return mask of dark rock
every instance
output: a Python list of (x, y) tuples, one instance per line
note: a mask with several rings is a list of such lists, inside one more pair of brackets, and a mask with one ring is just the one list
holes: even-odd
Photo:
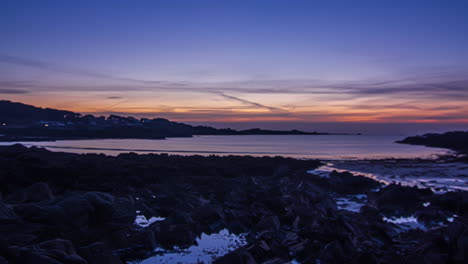
[(94, 210), (93, 209), (92, 216), (93, 222), (98, 224), (107, 222), (112, 218), (114, 211), (113, 205), (114, 201), (114, 197), (112, 195), (100, 192), (89, 192), (84, 194), (84, 198), (88, 200), (92, 206)]
[(374, 203), (381, 212), (399, 215), (400, 214), (411, 214), (415, 211), (424, 207), (421, 205), (434, 193), (429, 189), (420, 189), (416, 187), (410, 187), (391, 184), (375, 193), (369, 194), (369, 200)]
[(101, 242), (97, 242), (84, 247), (79, 248), (79, 254), (86, 260), (88, 264), (125, 264), (117, 256), (113, 254), (111, 250), (109, 249), (105, 243)]
[(246, 248), (247, 250), (253, 257), (256, 261), (262, 263), (268, 259), (273, 258), (274, 258), (277, 252), (271, 247), (268, 244), (265, 240), (260, 240)]
[(256, 226), (256, 229), (259, 230), (273, 230), (277, 231), (279, 230), (281, 225), (278, 216), (274, 215), (270, 216), (265, 216), (260, 220)]
[(334, 171), (326, 178), (322, 178), (317, 176), (312, 179), (320, 186), (324, 188), (340, 194), (359, 194), (367, 192), (370, 190), (382, 186), (379, 182), (364, 176), (354, 175), (348, 172), (340, 172)]
[(321, 252), (319, 258), (321, 263), (345, 263), (346, 261), (346, 257), (345, 252), (340, 242), (336, 240), (327, 244)]
[(157, 241), (156, 243), (155, 235), (153, 231), (149, 229), (145, 229), (135, 233), (134, 233), (129, 237), (128, 238), (130, 245), (141, 247), (147, 250), (147, 251), (151, 251), (158, 246)]
[(9, 263), (4, 257), (0, 256), (0, 264), (9, 264)]
[(19, 220), (18, 218), (11, 207), (3, 202), (0, 195), (0, 224), (11, 223), (15, 223)]
[(448, 210), (454, 213), (462, 214), (468, 211), (468, 192), (456, 191), (458, 192), (448, 192), (444, 194), (440, 195), (434, 195), (430, 201), (432, 206), (438, 207), (445, 210)]
[(21, 263), (28, 264), (64, 264), (66, 263), (57, 260), (44, 254), (38, 253), (40, 252), (30, 251), (32, 252), (28, 252), (24, 253), (24, 256)]
[(60, 262), (67, 263), (86, 264), (86, 261), (81, 258), (77, 253), (73, 245), (70, 241), (66, 240), (58, 239), (53, 240), (45, 241), (39, 244), (39, 247), (44, 250), (45, 250), (47, 255), (52, 256), (56, 259), (62, 261)]
[(244, 248), (240, 248), (223, 256), (219, 258), (214, 261), (215, 264), (255, 264), (257, 263), (250, 253), (246, 250)]
[(174, 246), (187, 247), (193, 244), (195, 241), (196, 236), (193, 233), (190, 226), (184, 225), (165, 225), (167, 224), (161, 226), (161, 230), (155, 234), (157, 242), (158, 242), (165, 248), (173, 248)]
[(47, 183), (36, 183), (27, 188), (25, 191), (27, 194), (27, 198), (26, 202), (37, 202), (50, 200), (54, 198), (52, 192)]

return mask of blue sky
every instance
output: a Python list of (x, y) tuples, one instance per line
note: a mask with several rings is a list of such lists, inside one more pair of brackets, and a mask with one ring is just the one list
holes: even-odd
[(468, 98), (468, 1), (239, 1), (197, 1), (193, 0), (149, 1), (38, 1), (6, 0), (1, 2), (0, 21), (0, 97), (47, 107), (55, 107), (83, 112), (136, 114), (147, 116), (161, 116), (183, 121), (227, 121), (374, 122), (467, 122), (468, 110), (463, 104)]

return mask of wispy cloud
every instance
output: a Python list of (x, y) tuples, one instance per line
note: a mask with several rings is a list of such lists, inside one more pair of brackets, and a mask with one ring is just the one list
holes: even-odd
[(26, 94), (30, 92), (31, 91), (20, 89), (14, 89), (0, 88), (0, 94)]
[(263, 108), (274, 112), (288, 112), (284, 109), (275, 107), (268, 106), (255, 102), (244, 99), (223, 93), (219, 93), (219, 95), (225, 98), (243, 103), (244, 104), (252, 106), (259, 108)]
[[(145, 111), (145, 108), (138, 110), (129, 97), (116, 96), (125, 93), (136, 95), (141, 92), (143, 97), (147, 94), (170, 93), (182, 94), (191, 93), (198, 93), (211, 96), (199, 97), (205, 100), (217, 101), (216, 96), (226, 100), (238, 102), (240, 106), (234, 106), (230, 112), (222, 107), (210, 108), (195, 107), (191, 109), (189, 104), (179, 107), (172, 105), (155, 113), (168, 115), (179, 120), (187, 118), (209, 119), (222, 118), (247, 118), (253, 115), (242, 110), (255, 108), (265, 110), (260, 113), (255, 112), (255, 117), (268, 119), (309, 120), (360, 118), (364, 120), (392, 120), (396, 118), (403, 120), (415, 120), (419, 117), (425, 120), (461, 120), (468, 107), (455, 105), (468, 99), (468, 74), (458, 73), (433, 73), (425, 75), (420, 73), (409, 76), (376, 80), (348, 81), (336, 81), (313, 79), (281, 80), (253, 80), (222, 82), (209, 82), (150, 80), (123, 77), (20, 57), (0, 54), (0, 63), (17, 65), (45, 70), (54, 73), (62, 73), (85, 77), (98, 78), (100, 82), (88, 82), (84, 84), (71, 84), (50, 80), (2, 80), (0, 75), (0, 94), (20, 94), (45, 92), (64, 93), (71, 92), (118, 94), (114, 96), (100, 97), (110, 100), (111, 104), (100, 106), (99, 112), (112, 111)], [(269, 96), (281, 97), (300, 98), (289, 102), (273, 103), (265, 99)], [(391, 110), (398, 110), (398, 115), (388, 115)], [(185, 107), (184, 111), (176, 113), (172, 112), (176, 108), (180, 109)], [(314, 106), (319, 106), (324, 111), (313, 111)], [(297, 100), (301, 100), (302, 106), (298, 104)], [(265, 95), (264, 99), (258, 95)], [(443, 105), (433, 106), (439, 103)], [(255, 100), (251, 98), (262, 98)]]

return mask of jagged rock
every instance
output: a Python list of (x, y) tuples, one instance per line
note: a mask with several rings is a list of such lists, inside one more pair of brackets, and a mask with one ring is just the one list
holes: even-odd
[(319, 258), (321, 263), (345, 263), (346, 257), (345, 252), (340, 242), (336, 240), (327, 244), (321, 252)]
[(88, 264), (125, 264), (117, 256), (113, 254), (111, 250), (109, 249), (105, 243), (101, 242), (97, 242), (84, 247), (79, 248), (79, 254), (86, 260)]
[(236, 250), (225, 255), (215, 260), (214, 264), (255, 264), (257, 263), (250, 253), (246, 250), (243, 248), (239, 248), (241, 249)]
[(381, 184), (369, 178), (363, 176), (355, 175), (351, 173), (347, 172), (342, 172), (332, 171), (329, 177), (325, 178), (318, 177), (313, 177), (314, 182), (315, 182), (320, 186), (326, 189), (337, 193), (344, 194), (358, 194), (366, 192), (371, 189), (379, 187)]
[(10, 223), (14, 223), (18, 221), (18, 218), (14, 212), (14, 210), (8, 205), (4, 203), (0, 195), (0, 224)]
[(158, 245), (156, 241), (154, 232), (149, 229), (145, 229), (133, 234), (129, 237), (128, 236), (129, 244), (131, 245), (144, 248), (148, 251), (150, 251), (157, 247)]
[(162, 225), (161, 230), (155, 234), (157, 242), (161, 244), (164, 248), (172, 248), (175, 246), (186, 247), (191, 245), (195, 242), (195, 238), (196, 238), (191, 229), (190, 226), (184, 225)]
[(89, 192), (84, 194), (84, 198), (88, 200), (94, 209), (91, 216), (94, 223), (105, 223), (111, 219), (114, 212), (113, 204), (114, 202), (114, 198), (112, 195), (100, 192)]
[(420, 189), (416, 187), (409, 187), (392, 184), (380, 190), (379, 192), (370, 194), (369, 199), (373, 201), (381, 212), (395, 214), (410, 214), (415, 211), (424, 207), (422, 204), (434, 193), (429, 189)]
[(50, 188), (48, 184), (42, 182), (40, 183), (36, 183), (22, 190), (20, 190), (8, 196), (8, 201), (13, 204), (20, 203), (31, 203), (52, 200), (54, 197)]
[(9, 264), (9, 263), (4, 257), (0, 256), (0, 264)]
[(272, 216), (265, 216), (257, 223), (256, 228), (258, 230), (273, 230), (277, 231), (279, 230), (281, 226), (279, 218), (275, 215), (270, 215)]
[(41, 242), (39, 245), (40, 248), (45, 251), (48, 256), (52, 256), (53, 258), (58, 260), (64, 263), (86, 264), (86, 261), (81, 258), (77, 253), (73, 245), (70, 241), (61, 239), (52, 240)]
[(272, 248), (268, 245), (266, 241), (262, 240), (261, 240), (246, 248), (248, 252), (252, 255), (255, 260), (259, 262), (262, 262), (270, 258), (271, 258), (275, 257), (275, 253)]

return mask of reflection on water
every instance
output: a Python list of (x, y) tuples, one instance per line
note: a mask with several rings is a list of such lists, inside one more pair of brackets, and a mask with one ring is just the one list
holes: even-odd
[[(344, 159), (362, 159), (403, 158), (426, 157), (436, 154), (447, 153), (443, 149), (397, 144), (393, 142), (400, 137), (378, 136), (324, 135), (253, 135), (251, 136), (198, 136), (191, 138), (170, 138), (166, 140), (109, 139), (103, 140), (68, 140), (52, 142), (23, 142), (22, 144), (29, 146), (42, 146), (54, 151), (61, 151), (79, 153), (102, 153), (110, 155), (117, 155), (124, 152), (149, 153), (165, 153), (187, 155), (199, 154), (204, 155), (214, 154), (223, 155), (236, 155), (273, 156), (278, 155), (299, 158)], [(13, 144), (4, 141), (2, 145)]]
[(203, 263), (208, 264), (213, 262), (213, 260), (247, 244), (246, 235), (242, 234), (238, 235), (230, 233), (227, 229), (220, 230), (220, 232), (208, 235), (203, 233), (196, 241), (196, 244), (186, 249), (180, 249), (176, 248), (173, 250), (155, 249), (155, 255), (144, 260), (140, 261), (134, 261), (129, 263), (136, 264), (164, 264), (181, 263), (194, 264)]
[[(398, 183), (408, 186), (416, 186), (420, 188), (429, 188), (438, 193), (442, 193), (448, 191), (454, 191), (459, 190), (468, 191), (468, 164), (459, 162), (438, 162), (430, 160), (414, 160), (409, 159), (405, 160), (380, 160), (350, 161), (342, 160), (329, 163), (325, 166), (319, 168), (319, 173), (336, 170), (339, 172), (347, 171), (357, 175), (361, 175), (375, 179), (385, 184), (394, 183)], [(316, 173), (313, 169), (311, 172)]]

